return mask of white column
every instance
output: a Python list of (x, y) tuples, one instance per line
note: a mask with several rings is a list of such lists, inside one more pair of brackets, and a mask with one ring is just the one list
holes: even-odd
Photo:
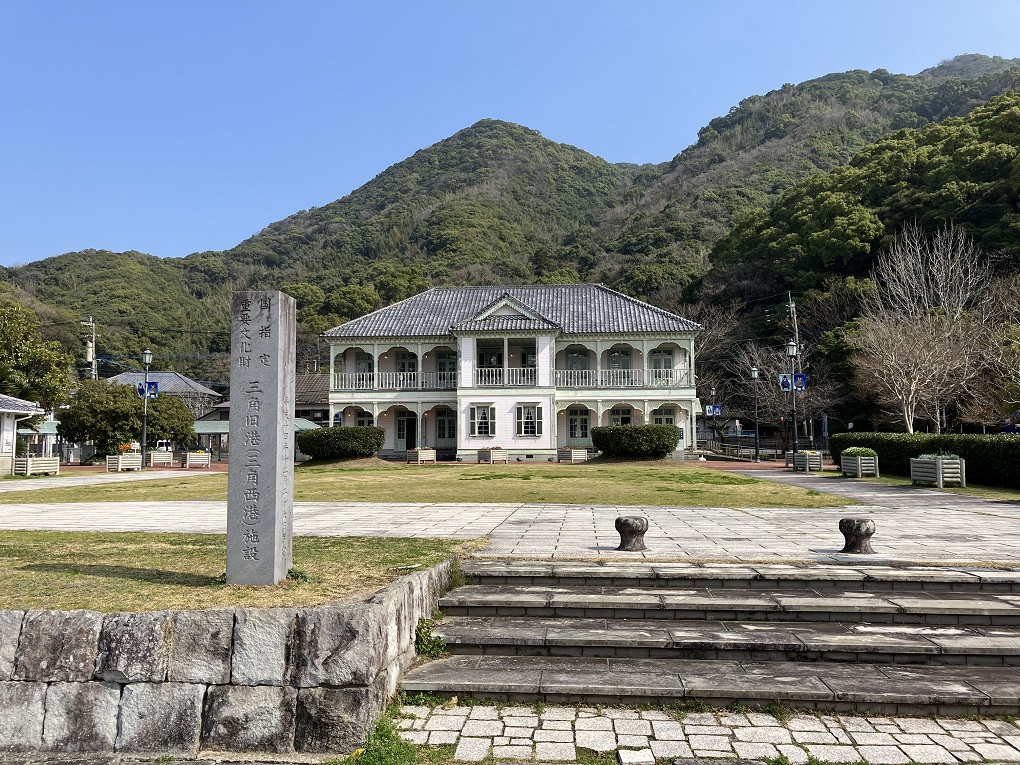
[(373, 367), (374, 371), (373, 378), (373, 389), (378, 389), (380, 380), (379, 376), (380, 372), (379, 357), (379, 348), (378, 343), (373, 343)]

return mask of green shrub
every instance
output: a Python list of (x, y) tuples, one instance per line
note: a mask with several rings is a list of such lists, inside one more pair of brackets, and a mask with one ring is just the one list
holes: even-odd
[(591, 429), (592, 444), (606, 456), (642, 459), (663, 458), (675, 450), (680, 440), (680, 429), (673, 425), (623, 425), (621, 426), (595, 427)]
[(867, 447), (862, 447), (856, 446), (847, 448), (842, 451), (842, 456), (851, 457), (877, 457), (878, 455), (875, 450)]
[(830, 447), (834, 461), (838, 462), (843, 452), (852, 446), (868, 447), (876, 451), (884, 474), (910, 476), (909, 460), (924, 455), (957, 455), (966, 460), (967, 480), (975, 484), (1020, 489), (1020, 435), (1003, 434), (987, 435), (875, 433), (837, 433), (830, 438)]
[(303, 431), (298, 434), (297, 441), (299, 449), (313, 459), (335, 459), (372, 456), (383, 447), (385, 438), (384, 430), (379, 427), (331, 427)]

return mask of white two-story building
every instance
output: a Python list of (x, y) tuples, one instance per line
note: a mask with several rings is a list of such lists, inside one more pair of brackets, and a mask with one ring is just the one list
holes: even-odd
[(509, 450), (511, 458), (547, 459), (561, 446), (592, 446), (590, 429), (598, 425), (641, 424), (675, 424), (682, 430), (680, 449), (693, 447), (698, 403), (694, 386), (694, 339), (700, 328), (696, 323), (597, 284), (435, 288), (324, 332), (331, 346), (330, 415), (334, 426), (377, 425), (387, 432), (383, 453), (398, 453), (416, 447), (434, 447), (443, 455), (474, 461), (478, 448), (497, 447)]

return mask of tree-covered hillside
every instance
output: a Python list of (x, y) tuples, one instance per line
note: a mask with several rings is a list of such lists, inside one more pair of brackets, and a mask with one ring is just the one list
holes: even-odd
[[(494, 119), (482, 121), (398, 163), (347, 196), (274, 223), (233, 249), (162, 260), (136, 252), (120, 253), (86, 250), (0, 271), (18, 299), (40, 314), (43, 332), (83, 359), (82, 317), (94, 316), (99, 328), (98, 352), (115, 364), (135, 365), (138, 352), (148, 344), (157, 352), (157, 366), (174, 368), (210, 382), (222, 377), (229, 292), (244, 287), (284, 288), (298, 299), (304, 359), (317, 356), (316, 332), (434, 285), (598, 281), (669, 308), (699, 296), (719, 300), (748, 295), (781, 284), (815, 285), (829, 274), (859, 273), (868, 258), (822, 253), (814, 239), (792, 271), (770, 252), (769, 211), (778, 202), (773, 219), (805, 207), (815, 227), (841, 229), (840, 202), (866, 216), (860, 246), (869, 251), (905, 217), (924, 214), (968, 222), (988, 246), (1007, 246), (1013, 235), (1009, 217), (993, 225), (980, 217), (1009, 212), (1012, 177), (1006, 150), (974, 133), (987, 155), (924, 167), (932, 188), (899, 177), (901, 191), (882, 197), (883, 181), (861, 179), (902, 155), (933, 162), (954, 147), (937, 122), (967, 114), (993, 97), (1020, 87), (1020, 67), (1010, 60), (969, 55), (948, 61), (914, 76), (858, 71), (830, 75), (749, 98), (703, 128), (696, 143), (663, 165), (614, 165), (577, 148), (549, 141), (532, 129)], [(829, 208), (812, 207), (816, 189), (831, 191)], [(811, 234), (791, 218), (784, 236)], [(859, 193), (853, 179), (869, 194), (856, 202), (832, 195)], [(944, 128), (952, 134), (961, 122), (947, 121)], [(943, 176), (953, 182), (935, 190)], [(1000, 146), (1015, 147), (1007, 135)]]
[(779, 278), (783, 285), (799, 290), (822, 286), (829, 278), (867, 275), (879, 250), (907, 223), (915, 222), (928, 232), (951, 223), (963, 228), (983, 250), (1020, 264), (1020, 91), (992, 99), (963, 118), (954, 118), (916, 130), (901, 130), (865, 148), (846, 166), (802, 181), (782, 196), (774, 207), (751, 214), (718, 243), (713, 254), (714, 263), (752, 263)]

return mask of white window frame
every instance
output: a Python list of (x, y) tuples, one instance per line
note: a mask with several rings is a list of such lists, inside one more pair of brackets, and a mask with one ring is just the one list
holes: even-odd
[[(610, 415), (610, 424), (614, 426), (627, 425), (632, 424), (633, 420), (633, 408), (619, 407), (611, 410)], [(625, 423), (622, 421), (625, 417), (629, 421)]]
[[(541, 405), (536, 403), (523, 403), (516, 406), (516, 432), (517, 436), (526, 438), (543, 436), (543, 409)], [(527, 417), (530, 413), (531, 417)], [(535, 432), (527, 432), (530, 430)]]
[(362, 410), (356, 414), (355, 422), (358, 427), (373, 427), (375, 423), (373, 413)]
[(494, 437), (496, 434), (496, 408), (491, 404), (473, 404), (469, 410), (469, 432), (472, 437)]

